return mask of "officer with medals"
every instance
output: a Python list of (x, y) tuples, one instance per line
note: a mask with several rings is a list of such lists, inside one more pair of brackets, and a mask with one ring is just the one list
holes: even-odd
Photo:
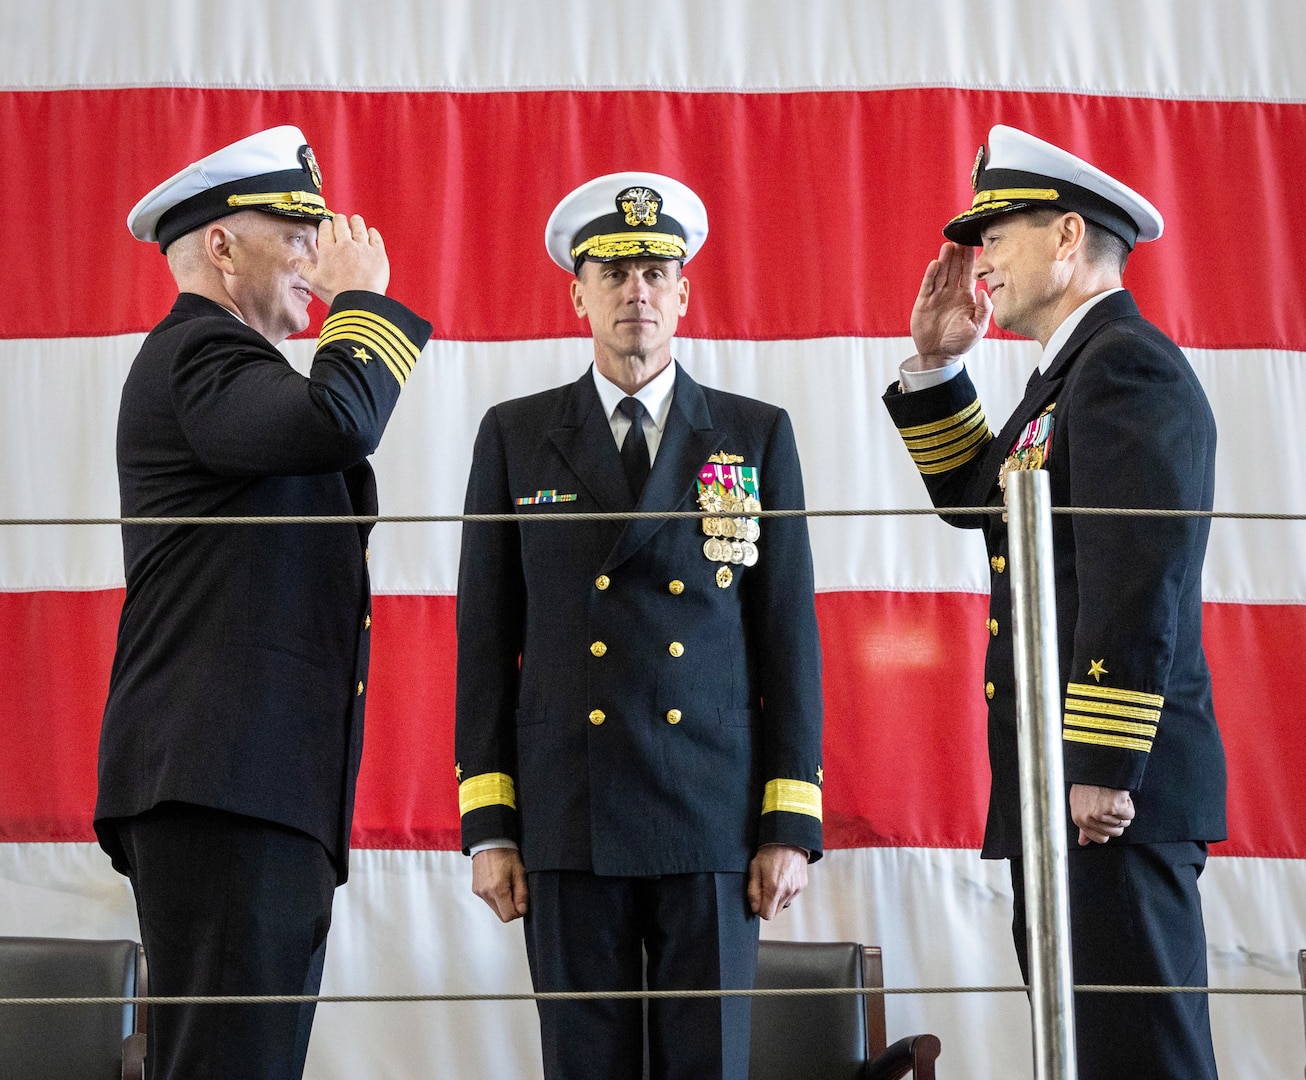
[[(320, 983), (334, 889), (346, 879), (356, 776), (361, 758), (371, 622), (366, 526), (340, 525), (123, 525), (126, 591), (101, 734), (95, 827), (100, 843), (133, 885), (152, 993), (161, 996), (316, 995)], [(180, 293), (170, 313), (146, 337), (123, 386), (116, 453), (123, 516), (375, 516), (377, 487), (369, 462), (432, 327), (386, 293), (391, 269), (380, 236), (358, 216), (335, 215), (326, 207), (318, 161), (298, 128), (284, 125), (250, 135), (188, 166), (146, 195), (127, 217), (130, 232), (164, 252)], [(297, 1080), (303, 1072), (314, 1006), (291, 1004), (150, 1006), (147, 1073), (154, 1080)], [(307, 377), (298, 373), (275, 346), (308, 326), (312, 296), (330, 305)]]
[[(493, 407), (478, 430), (466, 501), (467, 513), (516, 513), (520, 523), (464, 525), (457, 607), (458, 658), (456, 758), (464, 850), (472, 855), (472, 889), (506, 922), (522, 916), (534, 986), (540, 991), (619, 991), (650, 989), (750, 988), (756, 968), (759, 917), (770, 919), (806, 886), (808, 864), (821, 856), (821, 663), (808, 535), (804, 518), (754, 520), (762, 508), (803, 508), (800, 468), (790, 422), (783, 409), (698, 385), (672, 358), (672, 339), (691, 291), (682, 270), (708, 233), (705, 207), (693, 190), (667, 176), (631, 171), (597, 178), (568, 193), (547, 221), (548, 254), (571, 275), (571, 304), (592, 335), (594, 363), (575, 383)], [(747, 998), (650, 1000), (645, 1025), (639, 1000), (540, 1003), (544, 1074), (550, 1080), (639, 1080), (647, 1035), (649, 1075), (655, 1080), (747, 1077), (750, 1003)], [(705, 518), (565, 522), (530, 521), (538, 513), (699, 511)]]
[[(1120, 280), (1133, 244), (1161, 236), (1162, 217), (1144, 197), (1085, 161), (1024, 132), (997, 125), (975, 161), (973, 204), (943, 227), (947, 242), (925, 273), (910, 323), (916, 351), (883, 398), (936, 506), (1000, 505), (1009, 472), (1040, 467), (1049, 475), (1053, 506), (1208, 510), (1212, 507), (1216, 432), (1206, 396), (1181, 349), (1144, 318)], [(1206, 945), (1197, 883), (1209, 843), (1224, 838), (1226, 773), (1201, 637), (1201, 581), (1209, 518), (1054, 515), (1053, 535), (1069, 846), (1069, 888), (1075, 983), (1205, 987)], [(1197, 1080), (1216, 1076), (1205, 994), (1114, 995), (1090, 993), (1075, 997), (1076, 1037), (1080, 1080)], [(998, 515), (949, 519), (953, 525), (983, 529), (992, 569), (986, 681), (992, 785), (983, 856), (1010, 859), (1015, 898), (1014, 939), (1023, 974), (1028, 974), (1021, 845), (1007, 525)], [(1039, 341), (1044, 353), (1019, 406), (998, 433), (991, 432), (962, 359), (984, 335), (991, 317), (999, 327)]]

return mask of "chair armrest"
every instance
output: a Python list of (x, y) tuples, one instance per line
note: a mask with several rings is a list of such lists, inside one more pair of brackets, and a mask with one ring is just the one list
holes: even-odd
[(136, 1033), (124, 1039), (123, 1049), (122, 1080), (144, 1080), (144, 1062), (146, 1054), (146, 1035), (142, 1033)]
[(934, 1063), (941, 1051), (941, 1041), (931, 1033), (901, 1038), (867, 1064), (863, 1072), (863, 1080), (899, 1080), (910, 1075), (917, 1080), (935, 1080)]

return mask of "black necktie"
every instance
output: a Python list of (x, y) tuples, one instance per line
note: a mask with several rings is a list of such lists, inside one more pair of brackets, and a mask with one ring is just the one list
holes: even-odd
[(633, 397), (626, 397), (619, 402), (618, 408), (632, 422), (621, 446), (621, 459), (633, 495), (637, 501), (650, 471), (650, 458), (643, 425), (643, 421), (646, 411), (642, 403)]

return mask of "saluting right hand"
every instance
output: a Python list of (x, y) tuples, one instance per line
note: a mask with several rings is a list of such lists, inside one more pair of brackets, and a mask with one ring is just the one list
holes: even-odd
[(943, 367), (965, 354), (985, 335), (993, 309), (992, 302), (986, 291), (977, 290), (972, 274), (976, 252), (971, 247), (944, 242), (938, 258), (928, 265), (911, 314), (911, 334), (923, 369)]
[(360, 290), (384, 294), (388, 285), (390, 273), (389, 261), (380, 233), (374, 228), (367, 227), (362, 216), (337, 214), (333, 219), (319, 223), (316, 261), (300, 260), (296, 270), (319, 299), (330, 306), (337, 294), (345, 291)]

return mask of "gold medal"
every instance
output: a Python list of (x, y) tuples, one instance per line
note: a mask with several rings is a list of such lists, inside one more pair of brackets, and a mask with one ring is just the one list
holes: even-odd
[(728, 588), (733, 579), (733, 573), (729, 565), (722, 565), (716, 573), (716, 582), (718, 587), (723, 589)]

